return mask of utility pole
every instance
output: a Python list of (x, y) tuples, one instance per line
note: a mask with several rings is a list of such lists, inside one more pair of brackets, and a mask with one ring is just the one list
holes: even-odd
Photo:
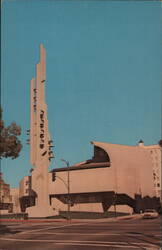
[(70, 213), (70, 204), (71, 206), (70, 202), (71, 204), (70, 199), (70, 175), (69, 166), (69, 162), (63, 159), (60, 160), (64, 162), (65, 162), (67, 167), (67, 184), (68, 198), (68, 204), (66, 205), (68, 205), (67, 209), (68, 215), (68, 220), (72, 219), (71, 218)]
[(113, 200), (114, 198), (113, 204), (114, 206), (115, 218), (117, 217), (116, 210), (116, 205), (117, 195), (115, 191), (114, 196)]

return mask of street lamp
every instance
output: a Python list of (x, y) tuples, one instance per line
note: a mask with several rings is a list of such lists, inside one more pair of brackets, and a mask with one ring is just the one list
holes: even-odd
[(67, 167), (67, 183), (68, 197), (68, 220), (70, 220), (70, 177), (69, 166), (69, 162), (64, 159), (61, 159), (61, 161), (65, 162), (65, 163)]

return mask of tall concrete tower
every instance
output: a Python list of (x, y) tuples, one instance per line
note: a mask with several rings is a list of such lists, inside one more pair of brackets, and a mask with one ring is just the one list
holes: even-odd
[(49, 199), (48, 182), (49, 184), (48, 177), (49, 173), (48, 172), (49, 165), (52, 157), (54, 158), (52, 150), (53, 144), (52, 146), (52, 141), (49, 134), (48, 127), (47, 110), (47, 106), (45, 100), (45, 92), (46, 70), (46, 54), (45, 49), (41, 43), (40, 48), (40, 62), (36, 66), (36, 78), (31, 79), (30, 88), (30, 143), (29, 141), (30, 147), (30, 161), (33, 167), (32, 176), (32, 182), (31, 187), (34, 192), (36, 196), (35, 201), (35, 206), (27, 208), (27, 212), (30, 217), (45, 217), (54, 215), (55, 213), (50, 205)]

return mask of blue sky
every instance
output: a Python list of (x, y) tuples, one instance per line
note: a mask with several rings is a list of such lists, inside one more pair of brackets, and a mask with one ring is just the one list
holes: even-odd
[(161, 16), (160, 1), (109, 1), (85, 0), (79, 1), (35, 0), (4, 0), (2, 6), (2, 38), (1, 101), (4, 112), (3, 117), (7, 126), (13, 121), (22, 127), (22, 137), (23, 149), (19, 158), (14, 160), (8, 159), (2, 160), (1, 166), (5, 181), (16, 187), (24, 175), (28, 175), (31, 167), (29, 160), (29, 146), (25, 144), (27, 139), (26, 132), (29, 127), (29, 116), (30, 80), (35, 74), (35, 65), (39, 60), (39, 45), (43, 42), (47, 55), (47, 62), (46, 100), (48, 107), (49, 130), (55, 145), (54, 152), (56, 157), (49, 168), (63, 167), (60, 157), (69, 160), (70, 164), (91, 158), (93, 151), (91, 140), (130, 145), (135, 145), (142, 138), (146, 144), (156, 144), (161, 136), (161, 65), (162, 54), (161, 49)]

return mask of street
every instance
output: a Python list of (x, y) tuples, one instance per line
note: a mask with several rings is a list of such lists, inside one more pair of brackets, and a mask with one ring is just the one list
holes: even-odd
[(150, 220), (144, 220), (140, 218), (129, 219), (111, 220), (107, 219), (87, 221), (73, 221), (69, 222), (65, 221), (33, 222), (1, 222), (0, 229), (1, 234), (0, 239), (0, 250), (21, 250), (19, 249), (30, 250), (32, 249), (37, 250), (39, 249), (48, 250), (56, 249), (61, 250), (89, 250), (96, 249), (94, 250), (107, 249), (140, 249), (153, 250), (160, 249), (161, 229), (160, 230), (161, 218)]

